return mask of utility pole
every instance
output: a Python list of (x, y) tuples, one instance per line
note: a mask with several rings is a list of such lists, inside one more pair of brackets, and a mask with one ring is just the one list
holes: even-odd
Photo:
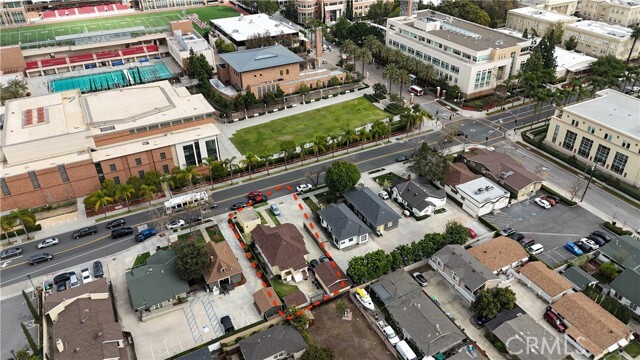
[(587, 184), (580, 200), (580, 202), (582, 202), (585, 196), (591, 182), (596, 169), (597, 163), (594, 163), (594, 165), (592, 165), (592, 170)]

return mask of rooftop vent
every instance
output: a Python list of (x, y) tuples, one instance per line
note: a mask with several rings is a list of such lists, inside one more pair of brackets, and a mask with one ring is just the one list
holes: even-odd
[(514, 174), (512, 171), (507, 171), (509, 172), (502, 172), (500, 176), (500, 178), (505, 179), (510, 176)]

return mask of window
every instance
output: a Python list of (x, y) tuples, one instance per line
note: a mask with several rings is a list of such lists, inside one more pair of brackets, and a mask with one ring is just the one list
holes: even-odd
[(599, 164), (604, 165), (609, 156), (610, 148), (607, 147), (602, 145), (599, 145), (594, 158), (594, 162), (598, 163)]
[(212, 158), (216, 160), (218, 160), (218, 156), (216, 140), (213, 139), (205, 141), (205, 145), (207, 154), (207, 156)]
[(283, 76), (284, 73), (283, 70), (278, 71), (280, 72), (280, 76)]
[(164, 175), (165, 174), (169, 174), (170, 170), (169, 172), (169, 166), (167, 165), (163, 165), (162, 167)]
[(438, 258), (437, 257), (436, 263), (438, 268), (443, 269), (443, 262)]
[(109, 168), (111, 172), (115, 172), (116, 170), (116, 166), (115, 164), (111, 164), (110, 163)]
[(34, 171), (29, 171), (28, 174), (31, 181), (34, 189), (40, 189), (41, 187), (38, 179), (37, 176)]
[(579, 121), (575, 120), (571, 120), (571, 125), (577, 127), (578, 127), (579, 123)]
[(631, 144), (625, 140), (623, 140), (622, 143), (622, 147), (628, 149), (629, 149)]
[(289, 75), (289, 69), (286, 69), (286, 74)]
[(595, 130), (595, 128), (590, 126), (588, 126), (587, 132), (590, 132), (588, 133), (594, 134)]
[(191, 144), (183, 146), (183, 150), (184, 154), (185, 162), (188, 165), (197, 165), (196, 161), (195, 152), (193, 144)]
[(616, 152), (616, 154), (610, 168), (610, 170), (616, 173), (621, 174), (624, 172), (625, 167), (628, 160), (628, 156), (618, 152)]
[(574, 132), (567, 130), (562, 146), (566, 149), (571, 150), (573, 150), (577, 136), (578, 135)]
[(141, 158), (136, 158), (135, 160), (135, 164), (138, 166), (142, 165), (142, 163)]
[(65, 167), (64, 165), (58, 165), (58, 170), (61, 176), (62, 181), (66, 183), (67, 182), (69, 182), (69, 178)]
[(556, 125), (554, 131), (552, 139), (552, 143), (556, 144), (555, 143), (557, 139), (560, 127), (559, 125)]
[(5, 179), (4, 178), (0, 178), (0, 188), (2, 192), (3, 196), (11, 196), (11, 193), (9, 189)]
[(161, 152), (160, 155), (160, 159), (162, 160), (166, 160), (166, 154), (165, 152)]
[(116, 185), (120, 184), (120, 181), (119, 176), (115, 176), (113, 179), (113, 180)]
[(593, 142), (592, 140), (583, 137), (579, 148), (578, 155), (582, 156), (583, 157), (588, 158), (589, 155), (592, 148)]
[(145, 173), (143, 170), (141, 170), (138, 172), (139, 178), (143, 178)]
[(452, 273), (452, 280), (455, 284), (459, 284), (459, 280), (460, 280), (458, 276), (454, 273)]
[(611, 141), (613, 138), (613, 136), (607, 133), (605, 133), (604, 138), (606, 140)]

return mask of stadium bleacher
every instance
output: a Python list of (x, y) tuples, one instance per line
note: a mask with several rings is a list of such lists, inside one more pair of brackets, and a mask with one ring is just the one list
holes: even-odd
[(128, 5), (120, 4), (102, 4), (104, 5), (90, 6), (83, 6), (75, 8), (71, 8), (52, 10), (47, 10), (43, 12), (42, 17), (43, 19), (52, 20), (65, 18), (66, 19), (76, 17), (84, 17), (97, 16), (104, 14), (122, 12), (131, 10)]

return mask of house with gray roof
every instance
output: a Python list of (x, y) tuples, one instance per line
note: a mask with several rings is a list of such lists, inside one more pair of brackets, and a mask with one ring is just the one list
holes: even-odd
[(291, 326), (276, 325), (261, 332), (254, 334), (248, 338), (240, 341), (239, 345), (242, 356), (245, 360), (256, 360), (273, 359), (290, 358), (299, 359), (307, 348), (307, 345), (303, 338), (295, 328)]
[(413, 216), (417, 218), (429, 215), (432, 215), (435, 210), (442, 207), (446, 204), (446, 194), (444, 189), (436, 189), (429, 185), (423, 184), (419, 184), (413, 181), (407, 181), (396, 185), (392, 189), (392, 198), (407, 209), (412, 212)]
[(379, 280), (370, 286), (371, 292), (383, 302), (393, 321), (401, 330), (405, 341), (412, 343), (422, 354), (417, 354), (419, 358), (430, 356), (438, 358), (451, 349), (458, 347), (466, 338), (463, 332), (457, 327), (422, 289), (406, 271), (398, 270), (379, 278)]
[(344, 195), (347, 204), (360, 219), (376, 233), (393, 229), (398, 226), (400, 215), (386, 203), (369, 188), (358, 188), (347, 191)]
[(579, 267), (573, 266), (566, 269), (561, 275), (567, 279), (573, 286), (574, 290), (578, 291), (582, 291), (588, 287), (597, 284), (598, 280)]
[(343, 203), (337, 204), (330, 203), (326, 208), (318, 211), (321, 226), (329, 233), (335, 246), (339, 249), (343, 249), (350, 246), (367, 242), (369, 238), (370, 229)]
[(613, 262), (622, 269), (631, 269), (640, 270), (640, 241), (629, 235), (619, 236), (608, 243), (599, 248), (599, 254), (598, 259), (602, 261), (609, 261)]
[(609, 284), (610, 290), (609, 294), (638, 315), (640, 315), (640, 285), (640, 272), (632, 269), (625, 269), (622, 273), (617, 276), (616, 279)]
[(475, 300), (475, 294), (481, 290), (495, 288), (501, 281), (493, 272), (465, 250), (461, 245), (447, 245), (430, 257), (428, 261), (432, 268), (436, 270), (445, 280), (457, 290), (464, 299), (471, 303)]
[(125, 276), (130, 299), (134, 310), (139, 313), (143, 322), (146, 317), (155, 312), (164, 308), (173, 306), (180, 298), (186, 298), (186, 294), (189, 289), (187, 282), (182, 279), (175, 270), (177, 259), (175, 252), (171, 250), (159, 250), (146, 260), (146, 264), (132, 269), (125, 272)]
[(529, 314), (524, 314), (504, 322), (493, 330), (493, 334), (501, 340), (505, 345), (509, 354), (516, 355), (518, 359), (525, 360), (558, 360), (563, 358), (567, 355), (563, 353), (563, 346), (556, 346), (558, 339), (551, 333), (538, 323)]

